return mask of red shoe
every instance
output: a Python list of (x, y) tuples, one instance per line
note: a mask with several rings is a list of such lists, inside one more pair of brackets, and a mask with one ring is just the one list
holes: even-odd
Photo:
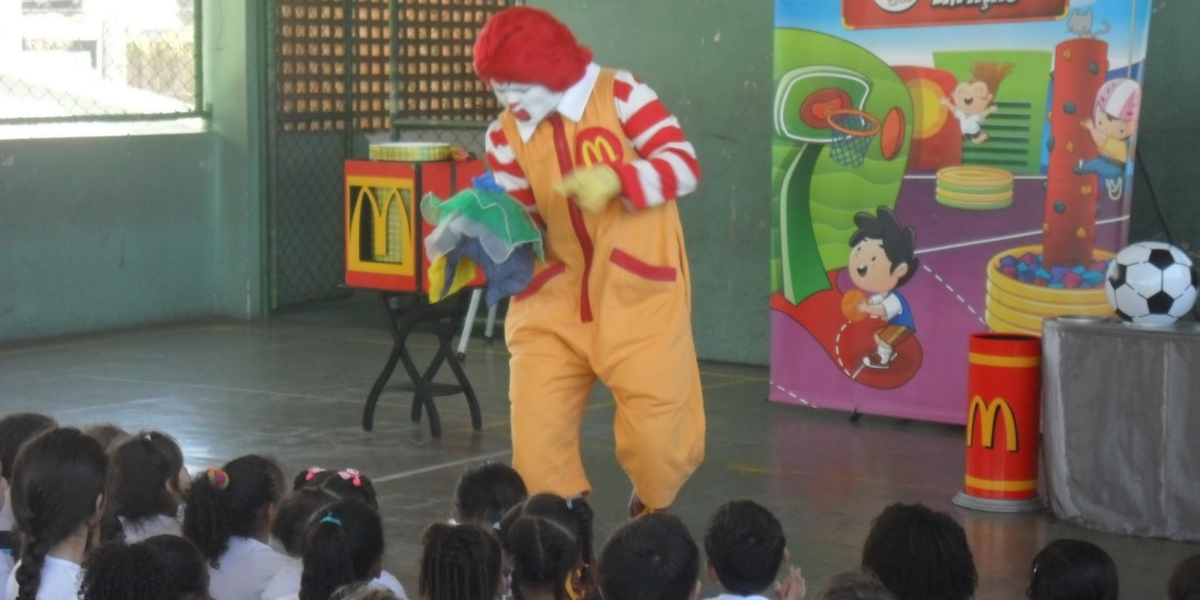
[(634, 490), (628, 506), (630, 518), (634, 519), (653, 513), (665, 512), (666, 508), (657, 509), (651, 508), (645, 505)]

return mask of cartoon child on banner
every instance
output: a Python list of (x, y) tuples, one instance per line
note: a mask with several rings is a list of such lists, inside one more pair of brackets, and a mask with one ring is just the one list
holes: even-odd
[(892, 211), (885, 207), (879, 207), (875, 216), (865, 212), (857, 214), (854, 219), (858, 229), (849, 240), (851, 248), (848, 265), (851, 281), (862, 291), (870, 294), (857, 305), (857, 312), (882, 320), (887, 323), (875, 333), (876, 353), (863, 357), (863, 366), (874, 369), (887, 369), (899, 354), (894, 349), (915, 333), (915, 323), (910, 305), (896, 289), (907, 283), (917, 272), (919, 261), (915, 256), (915, 232), (911, 227), (903, 228)]
[(1107, 82), (1101, 88), (1096, 97), (1093, 120), (1082, 121), (1082, 126), (1090, 132), (1099, 154), (1096, 158), (1086, 161), (1081, 160), (1074, 170), (1076, 174), (1097, 174), (1105, 184), (1110, 200), (1117, 201), (1124, 195), (1124, 175), (1127, 165), (1129, 150), (1129, 139), (1136, 133), (1141, 95), (1141, 89), (1138, 83), (1131, 79), (1121, 78)]
[(994, 103), (995, 96), (1003, 80), (1012, 72), (1014, 65), (1006, 63), (1002, 64), (994, 62), (977, 62), (972, 64), (972, 79), (960, 82), (954, 91), (951, 98), (942, 98), (940, 102), (952, 110), (954, 116), (959, 122), (963, 138), (977, 145), (987, 141), (989, 135), (981, 129), (985, 118), (998, 110)]

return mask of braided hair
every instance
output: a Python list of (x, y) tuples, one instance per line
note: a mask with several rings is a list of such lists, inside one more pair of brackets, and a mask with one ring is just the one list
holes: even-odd
[(544, 493), (532, 496), (505, 516), (500, 525), (500, 537), (505, 551), (512, 561), (513, 593), (518, 600), (523, 598), (522, 589), (552, 591), (556, 599), (565, 600), (567, 581), (577, 569), (581, 595), (586, 595), (594, 586), (593, 568), (595, 564), (593, 553), (593, 510), (583, 498), (565, 499), (557, 495)]
[(21, 562), (15, 573), (18, 600), (34, 600), (38, 595), (45, 558), (53, 548), (83, 528), (87, 528), (89, 546), (101, 516), (107, 469), (106, 455), (99, 443), (74, 428), (57, 428), (43, 432), (23, 445), (13, 464), (11, 498), (16, 526), (22, 533)]
[(502, 556), (499, 544), (489, 531), (473, 524), (454, 525), (441, 523), (435, 523), (427, 528), (423, 536), (423, 551), (419, 581), (419, 596), (425, 600), (492, 600), (501, 586), (502, 578)]
[(257, 538), (265, 526), (269, 531), (270, 523), (266, 521), (269, 508), (280, 501), (284, 487), (282, 471), (273, 460), (259, 455), (248, 455), (233, 460), (220, 469), (211, 469), (193, 481), (186, 505), (182, 529), (184, 536), (197, 547), (212, 567), (220, 568), (220, 558), (228, 550), (231, 537)]
[(373, 580), (379, 575), (384, 548), (382, 522), (378, 512), (367, 504), (355, 499), (344, 499), (314, 514), (310, 522), (303, 557), (303, 570), (298, 600), (327, 600), (342, 586)]
[(370, 478), (356, 470), (349, 468), (338, 471), (332, 471), (317, 467), (313, 467), (295, 475), (292, 484), (292, 491), (298, 491), (304, 489), (322, 489), (341, 498), (352, 498), (357, 499), (378, 510), (378, 503), (375, 489)]
[(135, 600), (147, 598), (160, 599), (171, 599), (171, 587), (164, 564), (152, 549), (141, 543), (129, 545), (110, 543), (96, 550), (87, 560), (79, 594), (80, 600)]

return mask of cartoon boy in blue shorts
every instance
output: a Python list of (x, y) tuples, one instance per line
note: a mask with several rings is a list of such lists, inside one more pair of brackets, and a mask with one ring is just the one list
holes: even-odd
[(888, 323), (876, 332), (877, 352), (863, 358), (864, 367), (886, 370), (897, 355), (895, 348), (915, 333), (915, 323), (908, 301), (895, 290), (908, 282), (916, 273), (919, 263), (915, 255), (915, 232), (911, 227), (902, 228), (893, 212), (885, 207), (879, 207), (874, 216), (863, 211), (853, 218), (858, 228), (849, 241), (851, 248), (848, 265), (850, 276), (855, 286), (870, 296), (857, 307), (858, 312), (884, 320)]

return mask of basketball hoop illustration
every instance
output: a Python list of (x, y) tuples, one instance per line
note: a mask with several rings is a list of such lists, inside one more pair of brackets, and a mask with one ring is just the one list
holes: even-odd
[(880, 129), (879, 119), (863, 111), (852, 109), (831, 110), (827, 117), (831, 137), (830, 158), (843, 167), (857, 168), (863, 164), (867, 151)]

